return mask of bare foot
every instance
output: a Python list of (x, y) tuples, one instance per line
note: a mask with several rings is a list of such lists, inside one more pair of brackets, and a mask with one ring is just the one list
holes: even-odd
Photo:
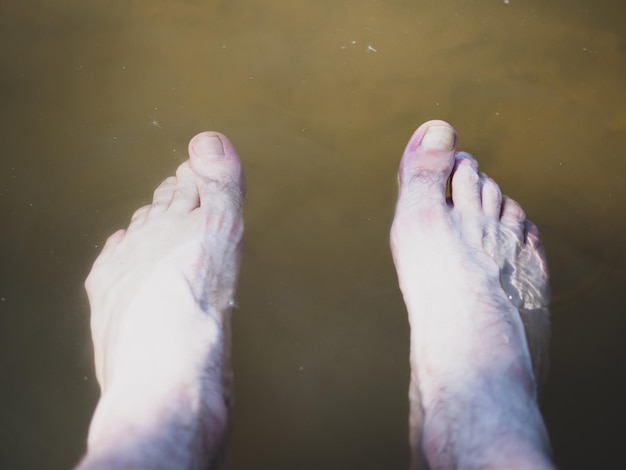
[[(550, 468), (548, 439), (537, 405), (537, 379), (543, 379), (549, 334), (547, 269), (536, 228), (528, 221), (519, 205), (512, 200), (502, 196), (496, 183), (479, 172), (475, 160), (468, 154), (456, 153), (456, 132), (444, 121), (430, 121), (415, 132), (406, 149), (399, 168), (400, 191), (391, 232), (391, 248), (411, 327), (411, 440), (414, 467), (427, 462), (433, 468)], [(451, 198), (445, 197), (449, 182)], [(528, 325), (528, 339), (524, 326)]]
[(153, 203), (136, 211), (127, 230), (118, 231), (109, 238), (86, 281), (90, 304), (96, 371), (102, 394), (90, 427), (87, 452), (82, 467), (207, 468), (218, 454), (228, 422), (231, 381), (229, 353), (230, 339), (230, 312), (239, 269), (243, 229), (242, 208), (244, 184), (241, 164), (231, 143), (220, 133), (202, 133), (192, 139), (189, 146), (190, 159), (179, 166), (175, 177), (168, 178), (155, 190)]

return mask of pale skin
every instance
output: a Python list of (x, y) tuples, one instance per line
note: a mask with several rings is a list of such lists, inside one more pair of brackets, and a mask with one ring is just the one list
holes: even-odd
[[(419, 128), (410, 140), (399, 167), (400, 191), (391, 233), (392, 252), (411, 327), (410, 442), (413, 468), (551, 468), (548, 439), (537, 403), (537, 382), (543, 377), (549, 326), (547, 316), (547, 271), (536, 228), (527, 221), (519, 205), (501, 194), (497, 184), (478, 171), (475, 161), (467, 154), (456, 154), (456, 133), (448, 123), (432, 120)], [(90, 427), (87, 453), (77, 468), (220, 468), (229, 424), (231, 393), (230, 346), (230, 316), (239, 268), (243, 229), (242, 202), (245, 189), (242, 166), (230, 141), (219, 133), (201, 133), (189, 142), (190, 159), (156, 189), (152, 204), (136, 211), (128, 229), (111, 235), (85, 283), (90, 301), (96, 372), (102, 393)], [(446, 184), (451, 181), (452, 198), (446, 200)]]
[[(477, 163), (470, 155), (456, 152), (456, 133), (450, 125), (441, 121), (431, 121), (419, 127), (410, 140), (400, 164), (399, 175), (400, 191), (391, 232), (391, 248), (411, 327), (410, 443), (413, 451), (413, 468), (426, 463), (432, 468), (551, 468), (548, 438), (537, 404), (537, 382), (534, 376), (543, 372), (549, 329), (547, 314), (547, 270), (536, 228), (526, 220), (524, 212), (516, 202), (501, 195), (498, 184), (477, 171)], [(446, 199), (446, 186), (449, 182), (452, 198)], [(524, 322), (529, 323), (528, 342), (525, 335)], [(529, 277), (518, 275), (525, 269), (530, 269)], [(529, 341), (533, 346), (533, 358), (530, 351)]]

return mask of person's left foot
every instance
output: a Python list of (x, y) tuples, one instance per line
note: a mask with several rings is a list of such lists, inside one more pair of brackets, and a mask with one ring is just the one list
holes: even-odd
[(102, 395), (90, 428), (89, 448), (126, 440), (134, 434), (150, 434), (150, 426), (158, 426), (158, 420), (171, 417), (185, 427), (199, 430), (200, 444), (208, 454), (216, 451), (227, 424), (231, 376), (229, 355), (230, 337), (230, 314), (239, 268), (243, 230), (242, 201), (245, 189), (241, 164), (232, 145), (224, 135), (208, 132), (197, 135), (189, 144), (190, 159), (179, 166), (175, 177), (168, 178), (155, 190), (153, 203), (136, 211), (127, 230), (120, 230), (109, 238), (85, 283), (91, 307), (91, 324), (95, 355), (96, 372)]

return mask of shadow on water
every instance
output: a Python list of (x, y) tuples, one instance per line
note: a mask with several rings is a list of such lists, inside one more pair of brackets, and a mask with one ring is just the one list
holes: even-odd
[(395, 197), (395, 172), (403, 146), (417, 124), (434, 117), (451, 121), (460, 132), (460, 147), (475, 154), (484, 170), (521, 204), (542, 232), (551, 269), (554, 298), (551, 372), (543, 405), (558, 464), (564, 468), (611, 468), (620, 460), (626, 386), (623, 301), (624, 267), (625, 162), (626, 96), (623, 91), (626, 7), (618, 2), (456, 0), (436, 3), (419, 0), (315, 2), (307, 0), (177, 2), (139, 0), (125, 3), (33, 0), (0, 4), (0, 74), (2, 151), (0, 178), (0, 325), (0, 404), (0, 467), (5, 468), (67, 468), (79, 459), (98, 392), (92, 367), (87, 305), (81, 283), (107, 235), (126, 225), (133, 210), (149, 201), (153, 188), (185, 158), (188, 138), (202, 129), (221, 130), (233, 139), (247, 170), (246, 249), (235, 318), (236, 403), (232, 455), (235, 468), (407, 468), (408, 327), (386, 243)]

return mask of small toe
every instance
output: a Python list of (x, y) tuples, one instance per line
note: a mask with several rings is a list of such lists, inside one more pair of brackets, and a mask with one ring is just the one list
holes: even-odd
[(92, 288), (97, 282), (98, 275), (94, 273), (98, 272), (97, 266), (102, 264), (103, 260), (108, 259), (108, 253), (114, 251), (124, 238), (127, 230), (120, 229), (108, 237), (104, 244), (101, 252), (94, 262), (91, 270), (84, 283), (84, 285), (88, 293), (92, 290)]
[(523, 242), (525, 229), (526, 215), (521, 206), (515, 201), (509, 197), (503, 196), (502, 201), (502, 207), (500, 219), (503, 226), (507, 228), (513, 232), (520, 242)]
[(119, 244), (126, 234), (126, 230), (121, 229), (110, 235), (103, 246), (102, 253), (109, 251), (113, 249)]
[(446, 187), (455, 163), (455, 153), (457, 138), (454, 128), (449, 124), (443, 121), (430, 121), (423, 124), (415, 131), (408, 144), (401, 159), (398, 176), (400, 187), (399, 207), (405, 203), (411, 206), (420, 205), (432, 206), (436, 205), (446, 207)]
[(150, 205), (143, 206), (136, 210), (131, 218), (131, 221), (128, 228), (130, 230), (144, 224), (145, 220), (147, 219), (148, 215), (152, 208), (151, 204)]
[(170, 206), (170, 210), (181, 212), (188, 212), (199, 207), (200, 202), (197, 183), (195, 174), (190, 165), (190, 161), (186, 161), (178, 167), (176, 174), (177, 183)]
[(451, 191), (453, 204), (456, 210), (468, 216), (479, 214), (481, 209), (481, 184), (476, 161), (472, 157), (468, 158), (469, 154), (459, 153), (456, 157), (456, 162), (451, 181)]
[(524, 226), (525, 239), (525, 243), (536, 251), (543, 252), (543, 244), (540, 237), (538, 227), (532, 222), (526, 219)]
[(536, 279), (540, 279), (543, 283), (541, 298), (541, 304), (545, 306), (549, 305), (550, 296), (548, 279), (549, 275), (546, 256), (543, 244), (541, 240), (538, 228), (533, 222), (526, 220), (525, 223), (525, 245), (531, 256), (537, 264), (536, 274)]
[(502, 206), (502, 194), (498, 184), (493, 180), (484, 174), (481, 174), (482, 197), (482, 203), (483, 211), (487, 217), (493, 221), (498, 221), (500, 217)]
[(176, 186), (177, 182), (177, 177), (171, 176), (167, 178), (158, 186), (154, 192), (151, 211), (158, 212), (162, 212), (168, 208), (172, 200)]

